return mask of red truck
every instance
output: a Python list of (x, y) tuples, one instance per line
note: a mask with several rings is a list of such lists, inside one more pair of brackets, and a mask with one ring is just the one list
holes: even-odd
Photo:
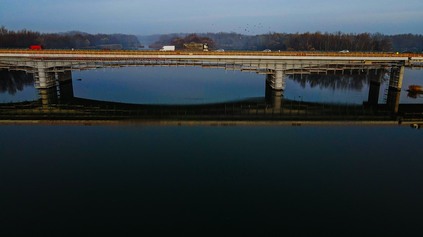
[(42, 46), (40, 45), (30, 45), (29, 49), (32, 50), (42, 50)]

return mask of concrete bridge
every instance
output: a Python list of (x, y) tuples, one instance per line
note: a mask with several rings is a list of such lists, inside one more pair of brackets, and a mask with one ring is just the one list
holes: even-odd
[[(401, 90), (404, 71), (404, 67), (423, 67), (423, 54), (373, 53), (336, 53), (314, 52), (196, 52), (178, 51), (170, 52), (148, 51), (109, 51), (87, 50), (0, 50), (0, 68), (11, 70), (24, 70), (34, 74), (35, 86), (40, 89), (53, 87), (62, 81), (71, 79), (68, 73), (62, 73), (73, 70), (83, 70), (110, 67), (145, 66), (198, 66), (212, 68), (222, 68), (229, 70), (251, 71), (266, 75), (266, 84), (277, 92), (285, 89), (285, 75), (294, 74), (302, 74), (346, 72), (386, 69), (391, 69), (390, 89)], [(59, 75), (68, 75), (63, 77)]]

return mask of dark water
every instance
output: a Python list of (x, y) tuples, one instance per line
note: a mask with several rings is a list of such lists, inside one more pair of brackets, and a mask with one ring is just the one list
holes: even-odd
[(0, 155), (1, 221), (4, 230), (13, 230), (17, 233), (41, 233), (45, 231), (59, 235), (64, 232), (74, 234), (129, 233), (195, 233), (199, 235), (213, 234), (227, 236), (247, 234), (266, 235), (297, 234), (301, 236), (355, 236), (364, 234), (406, 236), (417, 236), (422, 233), (421, 216), (423, 209), (423, 168), (420, 131), (402, 127), (340, 127), (334, 126), (324, 127), (153, 127), (131, 126), (118, 127), (44, 126), (2, 126)]
[[(423, 209), (423, 168), (422, 131), (403, 126), (304, 126), (300, 127), (282, 126), (238, 126), (222, 127), (200, 126), (72, 126), (23, 125), (19, 126), (0, 126), (0, 236), (95, 236), (108, 234), (114, 236), (155, 236), (161, 234), (171, 235), (224, 236), (421, 236), (423, 232), (421, 224)], [(122, 78), (114, 70), (77, 72), (73, 74), (75, 96), (99, 99), (109, 96), (110, 100), (131, 102), (190, 103), (240, 99), (264, 95), (264, 80), (261, 75), (219, 71), (211, 76), (201, 71), (184, 69), (176, 74), (176, 67), (163, 71), (159, 68), (131, 68)], [(336, 90), (320, 85), (312, 87), (307, 81), (303, 88), (299, 80), (288, 80), (285, 97), (305, 100), (335, 100), (342, 103), (361, 103), (367, 100), (368, 84), (363, 81), (361, 89), (351, 89), (351, 83), (346, 83)], [(404, 87), (422, 80), (422, 71), (407, 71)], [(4, 101), (34, 91), (28, 85), (13, 96), (2, 97)], [(401, 101), (416, 103), (421, 99), (412, 99), (401, 93)], [(182, 78), (189, 83), (179, 84), (178, 78)], [(143, 75), (134, 77), (139, 71)], [(179, 93), (180, 90), (193, 93)]]

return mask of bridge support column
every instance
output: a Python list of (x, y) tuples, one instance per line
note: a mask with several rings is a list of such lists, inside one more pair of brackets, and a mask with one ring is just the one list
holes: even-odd
[(400, 91), (402, 87), (403, 80), (405, 67), (403, 66), (399, 66), (401, 67), (393, 67), (391, 68), (391, 72), (389, 84), (389, 89), (392, 89)]
[(376, 106), (378, 103), (379, 102), (380, 88), (381, 83), (383, 74), (382, 71), (380, 71), (374, 75), (372, 73), (368, 73), (367, 76), (372, 77), (370, 78), (369, 89), (368, 100), (366, 104), (368, 104), (372, 106)]
[(387, 100), (387, 104), (391, 112), (398, 113), (399, 104), (400, 100), (400, 90), (390, 88), (388, 91)]
[(39, 96), (42, 108), (45, 109), (47, 109), (51, 107), (51, 105), (56, 104), (58, 104), (58, 95), (57, 91), (55, 87), (52, 87), (48, 88), (39, 88), (38, 91)]
[[(43, 88), (38, 87), (38, 92), (43, 108), (49, 108), (51, 105), (63, 103), (73, 98), (74, 97), (72, 80), (71, 71), (67, 71), (63, 72), (50, 73), (55, 82), (54, 86)], [(56, 80), (59, 83), (56, 86)]]
[(272, 70), (272, 72), (271, 74), (267, 74), (266, 80), (266, 84), (270, 86), (273, 90), (284, 90), (285, 88), (285, 78), (284, 71), (282, 70)]
[(38, 65), (34, 74), (35, 87), (40, 89), (44, 89), (52, 87), (56, 85), (55, 82), (55, 74), (50, 72), (46, 72), (46, 68), (41, 63), (37, 63), (40, 65)]
[(282, 106), (282, 102), (283, 96), (282, 90), (274, 90), (274, 89), (269, 86), (271, 85), (266, 84), (265, 93), (265, 99), (267, 104), (271, 105), (273, 110), (278, 111), (280, 110)]
[(60, 102), (64, 102), (69, 100), (73, 98), (74, 96), (73, 87), (72, 76), (71, 71), (66, 71), (62, 73), (56, 73), (56, 77), (58, 82), (58, 90), (60, 101)]
[(405, 67), (404, 66), (400, 66), (398, 67), (393, 67), (391, 68), (391, 72), (388, 91), (387, 98), (387, 104), (389, 108), (392, 112), (397, 113), (398, 111), (400, 98), (400, 94), (402, 86), (404, 74)]

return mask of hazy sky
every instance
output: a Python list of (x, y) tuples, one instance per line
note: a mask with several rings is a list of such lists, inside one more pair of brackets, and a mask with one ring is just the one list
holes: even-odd
[(366, 32), (379, 32), (387, 34), (408, 33), (423, 34), (423, 0), (251, 0), (155, 0), (151, 1), (143, 0), (0, 0), (0, 24), (11, 30), (27, 29), (44, 32), (60, 32), (78, 30), (90, 33), (126, 33), (143, 35), (160, 33), (221, 32), (234, 32), (246, 34), (256, 34), (272, 32), (303, 32), (310, 31), (333, 32), (338, 31), (355, 33)]

